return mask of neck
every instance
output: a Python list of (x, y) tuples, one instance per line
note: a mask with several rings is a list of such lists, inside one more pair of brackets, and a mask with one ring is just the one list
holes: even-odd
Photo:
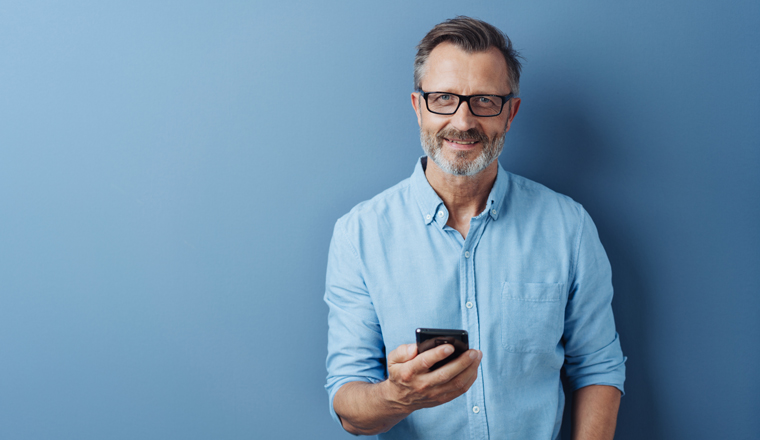
[(470, 219), (485, 211), (488, 198), (498, 173), (498, 161), (496, 160), (480, 173), (472, 176), (458, 176), (446, 173), (437, 166), (433, 161), (428, 158), (425, 173), (427, 179), (431, 186), (442, 200), (449, 212), (449, 217), (447, 225), (459, 231), (464, 239), (469, 231)]

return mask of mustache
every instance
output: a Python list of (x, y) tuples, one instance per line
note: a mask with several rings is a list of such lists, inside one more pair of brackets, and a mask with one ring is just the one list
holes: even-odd
[(472, 128), (466, 131), (462, 131), (449, 127), (437, 133), (435, 138), (440, 142), (442, 142), (444, 138), (453, 140), (466, 141), (479, 141), (485, 143), (490, 141), (489, 137), (484, 133), (476, 128)]

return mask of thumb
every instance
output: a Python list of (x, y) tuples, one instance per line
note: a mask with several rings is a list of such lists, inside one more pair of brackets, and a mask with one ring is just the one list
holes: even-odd
[(389, 365), (394, 364), (407, 362), (416, 357), (417, 353), (417, 349), (416, 342), (412, 344), (405, 344), (401, 345), (397, 348), (389, 353), (387, 357)]

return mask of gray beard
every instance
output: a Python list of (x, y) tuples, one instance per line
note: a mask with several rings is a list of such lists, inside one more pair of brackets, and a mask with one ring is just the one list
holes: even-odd
[[(433, 135), (420, 131), (420, 138), (422, 147), (427, 156), (440, 168), (446, 173), (459, 176), (473, 176), (484, 170), (496, 160), (503, 150), (506, 132), (492, 139), (488, 138), (485, 134), (474, 129), (463, 132), (450, 128)], [(472, 160), (467, 160), (468, 152), (457, 152), (454, 160), (449, 160), (443, 153), (443, 137), (460, 140), (475, 139), (481, 141), (483, 148), (477, 157)]]

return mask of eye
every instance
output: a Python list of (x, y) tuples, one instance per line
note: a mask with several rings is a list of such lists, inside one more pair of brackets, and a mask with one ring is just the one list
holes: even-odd
[(481, 104), (492, 104), (492, 100), (490, 98), (483, 96), (481, 96), (477, 98), (478, 103)]
[(442, 94), (438, 95), (437, 99), (441, 101), (448, 101), (452, 99), (452, 96), (448, 94)]

